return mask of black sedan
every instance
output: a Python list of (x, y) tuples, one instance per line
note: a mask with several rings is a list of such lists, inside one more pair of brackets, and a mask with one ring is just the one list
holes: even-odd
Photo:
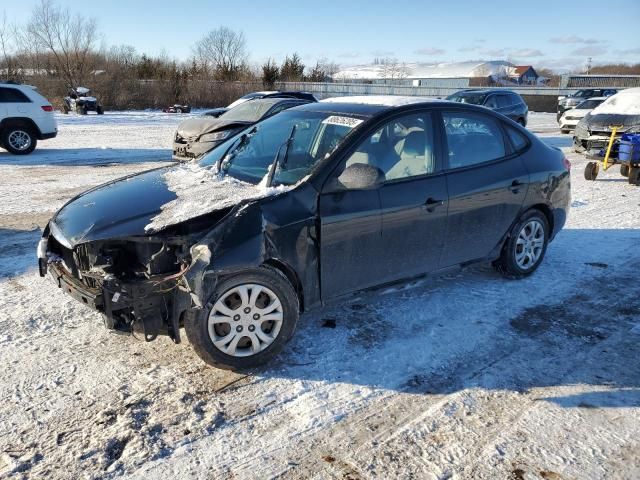
[(179, 125), (175, 134), (173, 148), (173, 160), (186, 161), (202, 156), (224, 141), (250, 125), (286, 109), (308, 103), (310, 100), (287, 97), (283, 98), (278, 96), (248, 100), (228, 110), (216, 117), (206, 115), (201, 117), (186, 120)]
[(208, 363), (221, 368), (242, 369), (263, 364), (280, 352), (294, 331), (300, 314), (361, 290), (475, 262), (490, 262), (509, 279), (530, 276), (542, 262), (549, 243), (564, 225), (570, 202), (570, 165), (560, 150), (550, 147), (516, 123), (483, 107), (439, 101), (428, 102), (409, 97), (349, 97), (337, 101), (313, 103), (291, 109), (258, 123), (216, 147), (198, 162), (156, 169), (103, 185), (76, 197), (59, 210), (46, 227), (38, 248), (40, 274), (48, 272), (64, 292), (102, 313), (108, 328), (142, 332), (148, 341), (163, 333), (179, 343), (181, 326), (200, 357)]

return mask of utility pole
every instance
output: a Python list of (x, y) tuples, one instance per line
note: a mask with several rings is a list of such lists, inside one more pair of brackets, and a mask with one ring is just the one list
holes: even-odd
[(592, 59), (592, 57), (588, 57), (586, 67), (586, 71), (587, 75), (590, 75)]

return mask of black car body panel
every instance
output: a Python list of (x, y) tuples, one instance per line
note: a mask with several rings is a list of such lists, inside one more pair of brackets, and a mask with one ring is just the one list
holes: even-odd
[[(74, 297), (105, 314), (108, 327), (122, 330), (141, 329), (148, 341), (163, 333), (179, 342), (179, 326), (185, 314), (203, 307), (217, 282), (231, 273), (257, 267), (271, 268), (287, 278), (297, 293), (302, 312), (364, 289), (467, 263), (497, 258), (511, 227), (522, 212), (535, 207), (545, 213), (552, 227), (551, 238), (563, 227), (570, 201), (570, 183), (562, 152), (547, 146), (516, 123), (482, 108), (445, 102), (434, 102), (399, 106), (329, 103), (306, 104), (291, 112), (329, 112), (362, 120), (330, 155), (325, 156), (304, 180), (282, 193), (248, 200), (213, 211), (193, 211), (193, 218), (150, 233), (144, 230), (150, 219), (175, 197), (163, 177), (167, 169), (157, 169), (103, 185), (71, 200), (55, 215), (43, 233), (39, 253), (41, 274), (45, 274), (48, 266), (58, 285)], [(333, 180), (338, 169), (364, 139), (388, 120), (417, 112), (434, 116), (436, 168), (433, 174), (412, 177), (409, 181), (387, 182), (377, 188), (358, 190), (335, 189)], [(441, 121), (441, 111), (473, 111), (496, 119), (501, 129), (512, 129), (525, 142), (517, 150), (505, 134), (506, 157), (463, 169), (448, 169), (448, 149)]]

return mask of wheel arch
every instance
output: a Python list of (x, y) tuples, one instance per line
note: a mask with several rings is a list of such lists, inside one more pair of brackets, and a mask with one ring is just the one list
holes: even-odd
[(3, 132), (7, 128), (20, 125), (25, 125), (32, 130), (35, 135), (37, 139), (41, 139), (42, 134), (39, 128), (35, 122), (31, 118), (27, 117), (11, 117), (3, 119), (0, 123), (0, 132)]
[(288, 282), (292, 285), (298, 298), (300, 314), (304, 312), (304, 292), (302, 284), (296, 271), (289, 265), (285, 262), (276, 258), (269, 258), (263, 262), (262, 266), (268, 268), (275, 270), (286, 278)]

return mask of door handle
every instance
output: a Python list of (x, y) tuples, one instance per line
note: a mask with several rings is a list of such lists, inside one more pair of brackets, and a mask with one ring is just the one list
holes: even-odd
[(519, 193), (520, 187), (521, 187), (525, 184), (524, 183), (519, 181), (520, 180), (513, 180), (513, 181), (509, 187), (508, 188), (515, 194)]
[(423, 206), (428, 212), (432, 212), (434, 211), (436, 207), (444, 205), (444, 201), (442, 200), (438, 200), (431, 197), (429, 197), (426, 201)]

